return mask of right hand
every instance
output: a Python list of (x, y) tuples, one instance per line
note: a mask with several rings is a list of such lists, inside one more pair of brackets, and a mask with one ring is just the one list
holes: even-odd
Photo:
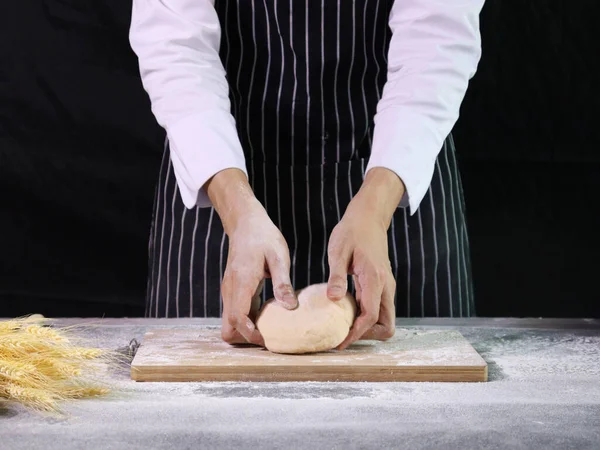
[(242, 172), (231, 168), (216, 175), (207, 187), (207, 192), (220, 216), (229, 239), (229, 248), (226, 268), (221, 288), (223, 300), (222, 339), (230, 344), (247, 343), (264, 346), (263, 338), (253, 322), (255, 312), (252, 307), (261, 291), (265, 278), (272, 278), (275, 299), (286, 309), (295, 309), (298, 304), (290, 278), (290, 260), (289, 249), (284, 237), (271, 220), (264, 208), (254, 196)]

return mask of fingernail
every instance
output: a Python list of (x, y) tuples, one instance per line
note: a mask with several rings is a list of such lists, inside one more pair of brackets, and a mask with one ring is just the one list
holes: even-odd
[(284, 295), (282, 299), (282, 300), (285, 306), (289, 309), (294, 309), (298, 306), (298, 302), (296, 297), (294, 293), (293, 292), (289, 292), (285, 294)]
[(256, 328), (255, 325), (250, 318), (247, 318), (246, 321), (246, 328), (251, 332), (255, 331)]
[(289, 310), (292, 310), (298, 307), (298, 302), (294, 292), (293, 291), (289, 291), (284, 293), (280, 294), (279, 298), (275, 298), (280, 305)]

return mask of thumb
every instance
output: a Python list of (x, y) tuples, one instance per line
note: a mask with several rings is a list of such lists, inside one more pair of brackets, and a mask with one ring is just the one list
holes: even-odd
[(327, 296), (332, 300), (337, 301), (343, 298), (346, 294), (348, 290), (348, 270), (350, 263), (351, 256), (350, 252), (337, 252), (330, 249), (329, 254), (330, 275), (329, 277), (327, 289)]
[(271, 276), (275, 300), (287, 309), (295, 309), (298, 305), (298, 301), (290, 279), (290, 269), (289, 254), (286, 258), (279, 255), (269, 255), (267, 258), (268, 269)]

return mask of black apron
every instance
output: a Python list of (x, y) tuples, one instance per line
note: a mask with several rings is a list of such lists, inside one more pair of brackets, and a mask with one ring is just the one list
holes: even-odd
[[(392, 1), (376, 0), (325, 1), (269, 0), (215, 0), (222, 29), (221, 56), (229, 81), (232, 110), (245, 154), (251, 187), (290, 246), (292, 284), (296, 289), (328, 280), (327, 247), (329, 235), (342, 216), (350, 200), (361, 186), (371, 149), (374, 115), (386, 78), (387, 56), (390, 34), (388, 19)], [(397, 285), (396, 308), (398, 317), (465, 317), (474, 315), (474, 301), (462, 189), (452, 136), (445, 142), (437, 161), (430, 189), (414, 216), (401, 207), (395, 212), (389, 232), (389, 255)], [(149, 247), (149, 270), (146, 317), (219, 317), (222, 312), (220, 285), (227, 259), (228, 242), (217, 213), (211, 208), (186, 209), (178, 192), (167, 143), (157, 188)], [(262, 299), (272, 296), (272, 287), (268, 279)]]

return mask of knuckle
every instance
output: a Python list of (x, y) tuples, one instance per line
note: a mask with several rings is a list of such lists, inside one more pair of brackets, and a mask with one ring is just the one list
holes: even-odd
[(234, 335), (233, 331), (226, 330), (222, 330), (221, 335), (223, 341), (227, 343), (233, 343), (234, 339)]
[(270, 264), (279, 267), (285, 266), (290, 264), (289, 251), (286, 251), (287, 247), (287, 244), (284, 239), (282, 242), (278, 242), (277, 245), (272, 246), (265, 251), (265, 255), (269, 263)]
[(243, 314), (233, 314), (228, 317), (229, 327), (227, 327), (231, 329), (231, 333), (232, 339), (235, 338), (238, 333), (242, 333), (245, 328), (246, 321), (249, 319)]
[(224, 324), (223, 325), (221, 330), (221, 334), (222, 340), (228, 343), (232, 343), (234, 340), (235, 336), (234, 327), (233, 329), (230, 325)]
[(342, 228), (338, 226), (337, 226), (335, 227), (334, 227), (330, 235), (330, 245), (335, 243), (341, 236), (343, 236)]
[(382, 265), (374, 265), (369, 274), (373, 281), (380, 285), (393, 280), (393, 275), (389, 267)]
[(336, 259), (342, 252), (341, 251), (341, 246), (338, 241), (333, 240), (333, 235), (330, 241), (329, 240), (329, 244), (327, 247), (327, 254), (329, 258), (330, 263), (332, 259)]
[(395, 334), (395, 327), (393, 326), (385, 326), (382, 331), (381, 336), (382, 339), (385, 340), (391, 339)]
[(378, 275), (374, 272), (366, 272), (362, 278), (361, 283), (363, 287), (367, 289), (376, 287), (382, 284), (380, 279)]
[(365, 267), (361, 269), (361, 274), (364, 281), (362, 282), (366, 285), (370, 285), (372, 286), (381, 284), (384, 278), (381, 269), (376, 265), (369, 264), (371, 265), (365, 265)]
[(328, 253), (330, 258), (334, 257), (338, 257), (342, 255), (345, 244), (345, 241), (343, 231), (337, 227), (331, 232), (328, 247)]
[(229, 312), (223, 315), (223, 322), (226, 323), (228, 328), (235, 328), (236, 325), (238, 321), (238, 315), (234, 312)]
[(376, 275), (378, 282), (382, 282), (388, 278), (390, 274), (389, 269), (383, 266), (377, 266), (375, 270), (375, 277)]
[(392, 292), (395, 292), (396, 290), (397, 283), (395, 277), (394, 279), (393, 275), (389, 277), (389, 282)]
[(280, 249), (280, 251), (284, 251), (285, 254), (285, 249), (289, 248), (289, 245), (285, 237), (279, 231), (279, 235), (276, 241), (279, 245)]
[(275, 235), (270, 238), (267, 242), (271, 242), (271, 245), (266, 245), (265, 249), (268, 251), (280, 252), (288, 246), (287, 240), (279, 230), (274, 226)]

